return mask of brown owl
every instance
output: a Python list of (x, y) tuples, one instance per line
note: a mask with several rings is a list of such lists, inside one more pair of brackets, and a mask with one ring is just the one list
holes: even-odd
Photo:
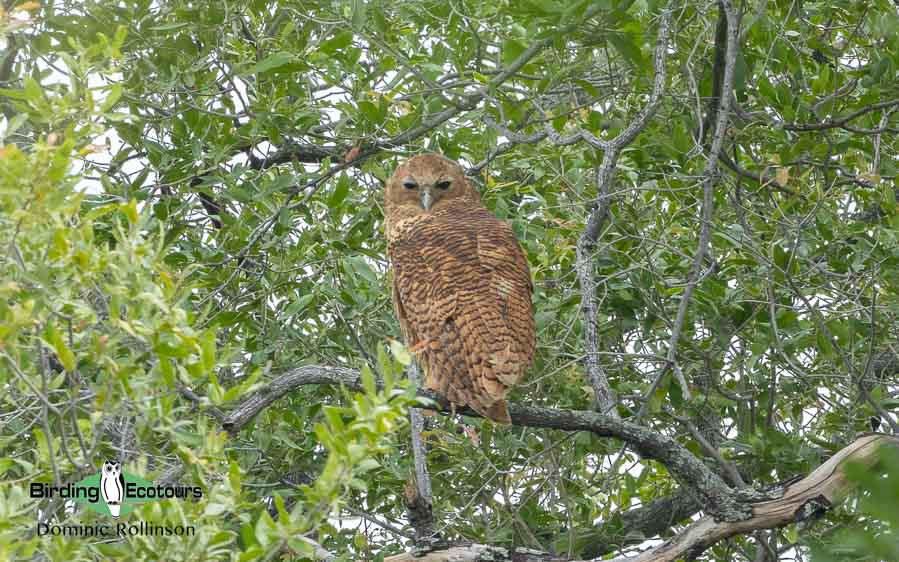
[(455, 404), (468, 406), (480, 414), (497, 422), (511, 423), (505, 398), (512, 386), (519, 382), (532, 361), (535, 348), (535, 328), (531, 299), (533, 289), (527, 260), (510, 226), (492, 215), (484, 206), (476, 189), (467, 181), (460, 165), (438, 154), (424, 154), (409, 159), (398, 167), (386, 186), (385, 207), (388, 254), (393, 272), (393, 301), (407, 346), (414, 352), (425, 371), (424, 388), (434, 390)]

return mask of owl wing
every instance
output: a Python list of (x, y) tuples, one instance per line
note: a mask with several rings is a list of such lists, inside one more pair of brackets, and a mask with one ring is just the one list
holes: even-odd
[(526, 259), (509, 225), (493, 217), (484, 207), (471, 210), (416, 217), (402, 235), (391, 241), (388, 249), (394, 273), (393, 284), (394, 301), (407, 344), (415, 350), (426, 370), (425, 387), (441, 393), (454, 403), (466, 405), (491, 419), (508, 423), (509, 419), (504, 399), (510, 387), (520, 380), (532, 360), (534, 348), (534, 325), (531, 301), (532, 286)]
[[(426, 342), (434, 333), (439, 318), (445, 318), (452, 315), (456, 305), (455, 292), (448, 290), (438, 264), (442, 261), (438, 256), (444, 251), (429, 242), (418, 239), (413, 231), (408, 234), (389, 243), (388, 252), (393, 273), (393, 300), (399, 322), (407, 346), (414, 348)], [(431, 228), (426, 230), (433, 235)]]

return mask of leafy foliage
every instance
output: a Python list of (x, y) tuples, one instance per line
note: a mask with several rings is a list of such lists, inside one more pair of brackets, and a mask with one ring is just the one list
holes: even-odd
[(860, 524), (841, 529), (832, 537), (827, 537), (815, 546), (813, 560), (827, 562), (840, 560), (869, 561), (889, 560), (899, 558), (899, 542), (894, 531), (899, 525), (899, 496), (899, 453), (893, 449), (884, 449), (881, 453), (881, 463), (877, 470), (855, 466), (849, 466), (848, 477), (860, 487), (859, 500), (854, 509), (845, 514), (850, 521), (861, 515)]

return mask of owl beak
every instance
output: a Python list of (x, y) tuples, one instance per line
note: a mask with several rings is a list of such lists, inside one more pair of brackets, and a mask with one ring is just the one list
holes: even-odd
[(423, 208), (429, 211), (434, 201), (433, 192), (431, 186), (423, 186), (420, 193), (421, 203)]

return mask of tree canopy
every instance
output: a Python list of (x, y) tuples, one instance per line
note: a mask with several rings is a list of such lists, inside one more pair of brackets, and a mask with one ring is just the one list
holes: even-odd
[[(899, 122), (899, 10), (895, 2), (604, 0), (555, 1), (321, 0), (297, 1), (3, 0), (0, 17), (0, 319), (0, 558), (273, 559), (406, 560), (407, 552), (468, 560), (897, 560), (899, 432), (899, 212), (896, 181)], [(510, 395), (512, 426), (498, 426), (467, 411), (454, 412), (408, 381), (410, 361), (392, 309), (383, 228), (383, 183), (401, 159), (429, 150), (460, 161), (491, 211), (512, 225), (531, 264), (539, 352), (526, 380)], [(32, 497), (33, 483), (63, 486), (96, 474), (107, 458), (156, 483), (200, 486), (202, 498), (140, 503), (128, 521), (195, 526), (195, 536), (70, 537), (41, 533), (38, 524), (100, 524), (109, 518), (62, 499)], [(436, 409), (421, 433), (432, 486), (426, 540), (415, 508), (410, 410)]]

